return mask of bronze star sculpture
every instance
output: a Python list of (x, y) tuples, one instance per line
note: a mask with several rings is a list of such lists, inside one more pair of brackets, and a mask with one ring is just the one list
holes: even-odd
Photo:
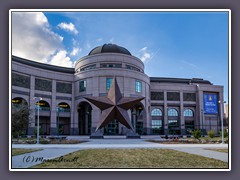
[(99, 129), (100, 129), (109, 123), (115, 120), (115, 119), (128, 128), (133, 130), (127, 110), (128, 110), (133, 107), (133, 106), (145, 98), (143, 97), (122, 97), (116, 78), (114, 77), (111, 87), (109, 90), (107, 97), (85, 97), (87, 100), (96, 106), (102, 111), (101, 115), (100, 122), (95, 132)]

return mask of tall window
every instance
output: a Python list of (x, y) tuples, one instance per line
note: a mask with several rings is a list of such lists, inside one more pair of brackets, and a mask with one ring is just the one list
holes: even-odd
[(162, 111), (159, 109), (153, 109), (151, 113), (151, 116), (162, 116)]
[(190, 109), (186, 109), (184, 112), (184, 116), (187, 117), (193, 117), (193, 111)]
[(162, 126), (162, 121), (160, 120), (152, 120), (152, 128), (161, 128)]
[(136, 92), (142, 92), (142, 83), (140, 81), (136, 81)]
[(162, 126), (162, 121), (160, 120), (152, 120), (152, 134), (161, 134)]
[(168, 109), (168, 116), (178, 116), (178, 111), (176, 109), (170, 108), (172, 109)]
[(86, 91), (86, 80), (83, 80), (79, 82), (79, 91), (82, 92)]
[(168, 120), (168, 124), (169, 128), (174, 127), (178, 127), (178, 120)]
[(106, 78), (106, 89), (109, 90), (111, 86), (113, 78)]

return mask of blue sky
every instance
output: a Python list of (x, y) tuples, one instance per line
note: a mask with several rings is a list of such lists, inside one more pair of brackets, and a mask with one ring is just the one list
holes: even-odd
[(228, 100), (228, 13), (226, 12), (42, 12), (28, 13), (24, 12), (12, 13), (12, 30), (13, 54), (25, 58), (44, 63), (68, 67), (73, 67), (75, 61), (88, 54), (90, 50), (97, 46), (107, 43), (117, 44), (126, 48), (135, 56), (142, 60), (145, 65), (145, 73), (153, 77), (204, 78), (216, 85), (224, 85), (224, 97), (227, 102)]

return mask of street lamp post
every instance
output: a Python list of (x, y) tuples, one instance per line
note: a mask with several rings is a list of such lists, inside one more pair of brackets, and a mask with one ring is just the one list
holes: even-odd
[(37, 105), (38, 109), (38, 113), (37, 124), (37, 142), (35, 143), (39, 144), (39, 110), (40, 108), (39, 101), (43, 99), (40, 97), (35, 97), (32, 99), (37, 101), (35, 102), (38, 102), (38, 107)]
[(222, 113), (223, 115), (222, 108), (222, 102), (223, 104), (227, 102), (219, 100), (218, 102), (220, 105), (220, 113), (221, 123), (222, 137), (222, 144), (224, 144), (224, 136), (223, 123), (223, 118)]

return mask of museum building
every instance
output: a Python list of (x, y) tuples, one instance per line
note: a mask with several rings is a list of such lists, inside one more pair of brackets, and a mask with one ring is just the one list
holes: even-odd
[[(131, 54), (126, 48), (113, 44), (105, 44), (91, 50), (87, 56), (83, 57), (76, 62), (74, 68), (67, 68), (40, 63), (14, 56), (12, 56), (12, 72), (11, 76), (12, 90), (12, 112), (24, 106), (29, 107), (30, 112), (28, 128), (25, 133), (32, 136), (37, 125), (38, 109), (39, 107), (40, 135), (90, 135), (94, 133), (99, 123), (102, 111), (84, 97), (106, 97), (114, 79), (116, 78), (122, 97), (144, 97), (141, 101), (137, 103), (127, 111), (129, 117), (134, 131), (140, 135), (189, 135), (193, 129), (200, 129), (205, 133), (211, 129), (217, 132), (221, 131), (221, 118), (223, 118), (223, 92), (223, 86), (219, 85), (214, 85), (210, 82), (199, 78), (185, 79), (181, 78), (149, 77), (144, 71), (144, 63), (139, 59)], [(99, 129), (103, 135), (126, 135), (130, 130), (116, 119)], [(164, 67), (158, 67), (160, 71)], [(36, 100), (41, 97), (41, 100)]]

